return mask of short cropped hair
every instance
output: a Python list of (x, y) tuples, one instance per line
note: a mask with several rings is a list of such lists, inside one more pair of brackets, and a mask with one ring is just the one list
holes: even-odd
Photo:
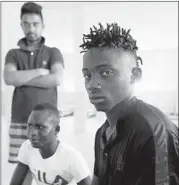
[(26, 4), (25, 2), (21, 8), (21, 12), (20, 19), (21, 17), (21, 20), (23, 15), (28, 13), (32, 13), (36, 14), (40, 16), (43, 22), (42, 7), (42, 6), (36, 3), (31, 2), (27, 2)]
[(60, 121), (60, 112), (56, 106), (49, 103), (45, 103), (41, 104), (37, 104), (32, 110), (33, 111), (46, 111), (49, 115), (49, 117), (53, 117), (52, 118), (55, 123), (56, 124), (58, 125)]

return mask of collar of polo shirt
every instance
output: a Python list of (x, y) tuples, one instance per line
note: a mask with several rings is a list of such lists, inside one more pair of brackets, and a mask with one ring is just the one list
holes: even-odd
[[(25, 36), (24, 38), (20, 39), (17, 44), (20, 48), (21, 49), (27, 51), (29, 51), (28, 48)], [(39, 50), (45, 43), (45, 39), (42, 35), (41, 40), (41, 44)]]

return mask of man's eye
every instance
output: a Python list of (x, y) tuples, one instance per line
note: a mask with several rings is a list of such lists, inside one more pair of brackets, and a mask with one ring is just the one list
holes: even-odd
[(28, 128), (32, 128), (32, 124), (28, 124)]
[(42, 126), (38, 126), (38, 129), (42, 129), (41, 130), (45, 128)]
[(40, 23), (34, 23), (34, 27), (37, 27), (39, 24)]
[(91, 75), (89, 74), (85, 74), (83, 75), (85, 79), (85, 80), (89, 80)]
[(108, 70), (101, 72), (101, 75), (106, 77), (109, 76), (113, 75), (113, 71), (109, 70)]
[(24, 23), (24, 26), (27, 27), (30, 25), (28, 23)]

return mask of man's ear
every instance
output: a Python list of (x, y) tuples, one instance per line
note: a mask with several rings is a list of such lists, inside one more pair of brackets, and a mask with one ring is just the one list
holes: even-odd
[(42, 24), (43, 30), (45, 27), (45, 25), (43, 21)]
[(56, 133), (59, 133), (60, 129), (60, 128), (59, 124), (58, 127), (57, 125), (55, 129)]
[(139, 81), (141, 79), (142, 75), (142, 69), (140, 67), (136, 67), (132, 69), (131, 83), (135, 83)]

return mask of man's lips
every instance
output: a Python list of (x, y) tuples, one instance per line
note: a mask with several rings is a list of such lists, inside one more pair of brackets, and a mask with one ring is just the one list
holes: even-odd
[(105, 97), (103, 96), (95, 95), (91, 95), (93, 96), (89, 96), (89, 98), (92, 104), (93, 103), (99, 103), (104, 101), (105, 99)]
[(32, 38), (35, 37), (35, 34), (28, 34), (28, 37)]
[(104, 99), (106, 97), (99, 95), (89, 95), (89, 98), (92, 99), (99, 99), (103, 98)]
[(28, 36), (34, 36), (36, 34), (34, 33), (29, 33)]

